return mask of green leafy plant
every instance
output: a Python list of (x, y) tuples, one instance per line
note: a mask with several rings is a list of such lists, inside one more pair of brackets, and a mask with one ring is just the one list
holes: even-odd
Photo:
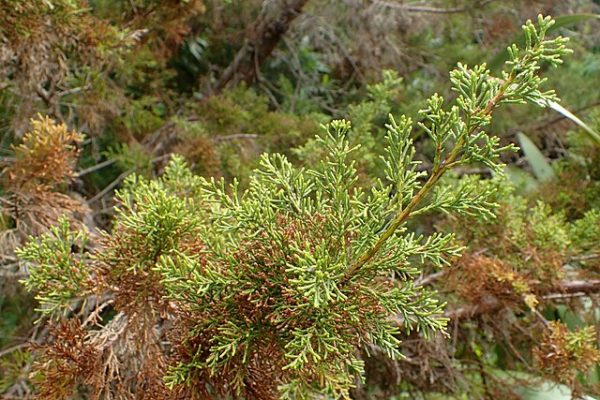
[[(117, 331), (130, 337), (144, 353), (143, 343), (154, 343), (137, 367), (154, 369), (139, 379), (161, 388), (163, 375), (169, 396), (214, 398), (218, 395), (262, 399), (306, 399), (324, 395), (346, 399), (365, 368), (356, 350), (378, 348), (392, 358), (401, 358), (399, 333), (420, 331), (425, 337), (444, 330), (443, 305), (431, 290), (414, 283), (424, 262), (442, 266), (462, 252), (452, 234), (416, 235), (406, 224), (416, 216), (437, 211), (492, 218), (495, 205), (490, 200), (494, 186), (480, 194), (475, 179), (454, 186), (439, 181), (451, 169), (469, 164), (480, 164), (501, 175), (500, 153), (513, 150), (485, 131), (496, 108), (502, 104), (530, 102), (538, 105), (557, 100), (553, 91), (541, 91), (544, 80), (537, 75), (543, 62), (556, 66), (567, 52), (565, 38), (548, 39), (544, 36), (554, 20), (539, 16), (537, 27), (530, 21), (523, 27), (527, 41), (523, 49), (511, 45), (507, 71), (495, 78), (484, 65), (471, 68), (461, 64), (449, 75), (458, 97), (455, 104), (448, 107), (437, 93), (428, 100), (419, 124), (436, 146), (431, 171), (419, 171), (412, 139), (413, 122), (406, 117), (390, 118), (382, 160), (386, 174), (368, 189), (360, 188), (352, 153), (357, 149), (349, 145), (350, 123), (339, 119), (326, 125), (316, 142), (325, 155), (321, 162), (306, 168), (297, 168), (282, 155), (263, 155), (245, 190), (239, 189), (239, 184), (194, 177), (178, 156), (173, 159), (160, 181), (131, 178), (117, 197), (119, 203), (112, 233), (105, 235), (88, 266), (100, 289), (115, 296), (114, 310), (141, 324), (135, 328), (132, 323)], [(37, 289), (41, 303), (64, 304), (75, 286), (60, 279), (59, 285), (46, 285), (56, 254), (47, 252), (72, 236), (66, 226), (24, 247), (19, 254), (31, 264), (27, 285)], [(169, 332), (169, 357), (157, 355), (159, 339), (152, 332), (156, 324)], [(114, 328), (109, 321), (100, 330)], [(90, 344), (100, 335), (94, 330)], [(63, 353), (48, 351), (54, 358)], [(93, 381), (87, 374), (80, 381)], [(135, 385), (125, 390), (143, 390)]]
[(35, 272), (24, 281), (25, 287), (29, 290), (34, 290), (45, 295), (36, 298), (40, 303), (42, 314), (51, 314), (58, 309), (68, 307), (68, 302), (86, 292), (89, 275), (87, 269), (83, 261), (79, 259), (79, 255), (73, 252), (73, 248), (82, 249), (86, 245), (87, 239), (85, 231), (71, 232), (68, 218), (62, 217), (56, 227), (52, 228), (48, 234), (42, 236), (39, 241), (30, 242), (27, 246), (25, 252), (17, 250), (17, 254), (24, 262), (29, 260), (37, 262)]

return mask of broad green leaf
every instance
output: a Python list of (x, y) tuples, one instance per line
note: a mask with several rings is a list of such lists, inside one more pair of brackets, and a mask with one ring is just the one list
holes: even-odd
[(586, 124), (580, 119), (575, 115), (561, 105), (553, 101), (548, 101), (547, 106), (551, 108), (565, 117), (569, 119), (576, 124), (582, 128), (596, 143), (600, 144), (600, 134)]
[(520, 132), (517, 135), (520, 145), (532, 169), (534, 174), (539, 181), (544, 181), (555, 177), (555, 173), (549, 163), (544, 156), (528, 136)]

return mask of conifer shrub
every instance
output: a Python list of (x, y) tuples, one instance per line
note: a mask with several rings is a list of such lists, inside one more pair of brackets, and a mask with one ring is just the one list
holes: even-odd
[(501, 153), (514, 150), (486, 131), (495, 110), (501, 105), (529, 102), (541, 105), (556, 98), (554, 92), (542, 90), (541, 65), (558, 65), (567, 52), (566, 39), (545, 37), (554, 20), (539, 16), (536, 26), (529, 20), (524, 26), (525, 47), (510, 46), (506, 72), (495, 78), (484, 65), (471, 67), (461, 64), (449, 74), (457, 99), (451, 106), (439, 95), (432, 95), (421, 112), (419, 126), (436, 145), (431, 171), (419, 170), (413, 143), (413, 123), (408, 117), (390, 118), (382, 160), (385, 176), (366, 189), (358, 185), (349, 121), (337, 120), (325, 125), (314, 143), (324, 157), (306, 168), (295, 167), (284, 155), (264, 154), (244, 190), (238, 184), (194, 176), (179, 156), (172, 159), (161, 178), (152, 180), (132, 175), (118, 193), (113, 229), (95, 238), (62, 219), (57, 227), (18, 250), (20, 259), (29, 266), (30, 274), (24, 284), (36, 294), (43, 319), (51, 321), (54, 339), (38, 349), (39, 358), (35, 365), (35, 383), (42, 398), (68, 398), (78, 392), (93, 398), (227, 398), (270, 399), (349, 398), (352, 389), (365, 372), (359, 350), (377, 349), (391, 358), (402, 358), (400, 333), (418, 333), (426, 337), (445, 330), (444, 305), (433, 291), (415, 282), (425, 262), (441, 267), (462, 253), (453, 233), (424, 236), (411, 231), (407, 226), (415, 217), (436, 212), (493, 219), (497, 187), (468, 179), (455, 186), (440, 179), (452, 169), (470, 164), (480, 164), (502, 175)]

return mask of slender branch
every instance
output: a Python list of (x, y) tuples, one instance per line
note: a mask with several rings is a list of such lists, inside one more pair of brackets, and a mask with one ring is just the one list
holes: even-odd
[(584, 261), (591, 260), (595, 259), (600, 258), (600, 253), (592, 253), (588, 254), (585, 254), (573, 257), (572, 258), (573, 261)]
[[(101, 192), (97, 193), (94, 197), (87, 201), (88, 206), (89, 205), (99, 200), (120, 184), (127, 176), (136, 170), (132, 168), (122, 173), (112, 182), (104, 188)], [(157, 157), (151, 160), (152, 164), (159, 162), (171, 156), (172, 154), (168, 153)]]
[[(348, 282), (369, 260), (375, 256), (387, 240), (394, 234), (398, 227), (406, 221), (413, 211), (421, 202), (426, 196), (444, 173), (447, 167), (443, 166), (432, 174), (425, 184), (413, 198), (406, 208), (402, 209), (372, 247), (360, 256), (356, 262), (348, 268), (341, 281), (341, 286)], [(453, 157), (448, 157), (448, 161), (453, 162), (458, 153), (454, 151), (450, 154), (455, 156)], [(459, 148), (456, 145), (455, 149)]]
[(76, 176), (78, 178), (83, 176), (109, 166), (117, 162), (117, 159), (110, 159), (99, 163), (95, 165), (80, 171), (75, 174), (75, 178)]
[(448, 270), (443, 270), (432, 274), (424, 276), (416, 281), (415, 282), (415, 286), (427, 286), (432, 284), (445, 275), (446, 275), (447, 271)]
[(256, 139), (260, 136), (256, 134), (248, 134), (241, 133), (237, 134), (233, 134), (224, 136), (218, 136), (213, 138), (214, 141), (219, 142), (226, 141), (230, 141), (240, 139)]
[(496, 0), (484, 0), (470, 5), (458, 7), (441, 8), (437, 7), (425, 6), (414, 6), (402, 4), (397, 4), (386, 1), (377, 1), (376, 4), (389, 8), (397, 9), (402, 11), (416, 13), (444, 14), (450, 14), (467, 12), (474, 9), (479, 7), (483, 7)]
[(13, 352), (30, 346), (30, 343), (22, 343), (7, 348), (2, 350), (0, 350), (0, 357), (4, 357), (4, 356)]
[(85, 85), (73, 88), (62, 91), (57, 93), (57, 97), (62, 97), (73, 94), (76, 94), (80, 92), (85, 91), (91, 88), (93, 86), (89, 83)]
[(135, 170), (131, 169), (122, 173), (112, 182), (108, 185), (101, 191), (89, 200), (87, 202), (88, 205), (92, 204), (104, 197), (107, 194), (116, 187), (130, 174)]
[[(348, 268), (340, 282), (340, 286), (344, 285), (357, 274), (360, 269), (370, 260), (376, 255), (383, 245), (410, 216), (415, 209), (424, 199), (447, 170), (451, 168), (457, 160), (462, 151), (465, 144), (466, 138), (470, 136), (480, 128), (481, 124), (476, 124), (460, 137), (449, 154), (444, 161), (434, 166), (432, 173), (429, 178), (405, 208), (400, 210), (387, 228), (371, 248), (365, 252)], [(499, 89), (495, 96), (489, 101), (485, 108), (476, 115), (482, 119), (490, 115), (495, 107), (503, 98), (506, 91), (513, 82), (515, 78), (514, 71)]]

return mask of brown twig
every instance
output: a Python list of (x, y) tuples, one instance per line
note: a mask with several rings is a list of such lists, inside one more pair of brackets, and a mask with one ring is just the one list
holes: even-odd
[(109, 166), (117, 162), (117, 159), (110, 159), (99, 163), (95, 165), (80, 171), (75, 174), (75, 177), (78, 178), (101, 169)]
[[(592, 293), (600, 293), (600, 280), (578, 280), (576, 281), (564, 281), (559, 284), (545, 293), (539, 296), (540, 298), (557, 299), (564, 298), (565, 295), (572, 294), (578, 294), (583, 293), (588, 295)], [(500, 310), (504, 304), (497, 298), (493, 296), (489, 296), (480, 303), (463, 307), (453, 310), (447, 311), (444, 315), (445, 317), (456, 320), (472, 318), (485, 314)]]
[(30, 343), (26, 343), (28, 342), (24, 343), (21, 343), (7, 348), (2, 350), (0, 350), (0, 357), (2, 357), (13, 352), (30, 346)]
[(397, 9), (402, 11), (414, 13), (446, 14), (450, 14), (467, 12), (476, 8), (483, 7), (496, 0), (484, 0), (473, 4), (465, 6), (444, 8), (428, 6), (423, 6), (400, 4), (392, 3), (388, 1), (377, 1), (376, 4), (389, 8)]
[(216, 142), (229, 141), (241, 139), (256, 139), (260, 136), (256, 134), (245, 134), (242, 133), (238, 134), (234, 134), (223, 136), (217, 136), (212, 139)]
[(122, 173), (112, 182), (108, 185), (101, 191), (89, 200), (87, 202), (88, 206), (89, 205), (101, 199), (102, 198), (112, 190), (118, 186), (127, 176), (133, 172), (132, 168)]

